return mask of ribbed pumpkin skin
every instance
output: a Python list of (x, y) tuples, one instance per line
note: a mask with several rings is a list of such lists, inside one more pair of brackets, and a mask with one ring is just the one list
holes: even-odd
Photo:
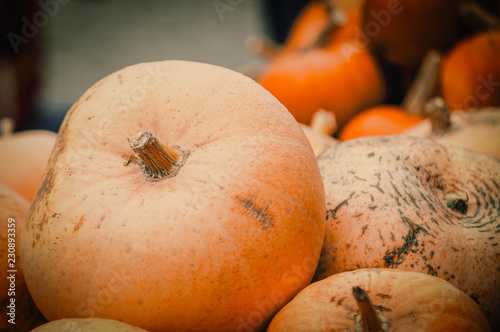
[[(324, 235), (325, 206), (323, 185), (313, 151), (299, 125), (279, 102), (253, 80), (230, 70), (205, 64), (180, 61), (166, 61), (134, 65), (114, 73), (95, 84), (76, 103), (65, 118), (44, 181), (27, 218), (27, 232), (22, 252), (28, 285), (38, 306), (49, 319), (94, 316), (119, 320), (153, 331), (198, 329), (220, 331), (248, 327), (261, 330), (274, 313), (311, 281), (318, 259)], [(192, 152), (176, 176), (157, 182), (147, 182), (136, 163), (124, 164), (132, 152), (127, 140), (142, 130), (149, 130), (162, 144), (179, 146)]]

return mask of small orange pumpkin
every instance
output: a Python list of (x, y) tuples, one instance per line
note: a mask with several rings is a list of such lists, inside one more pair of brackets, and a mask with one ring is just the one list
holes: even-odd
[(278, 100), (250, 78), (225, 68), (187, 61), (165, 61), (139, 64), (125, 68), (99, 81), (78, 100), (65, 117), (41, 187), (28, 214), (25, 235), (21, 242), (22, 267), (33, 299), (48, 319), (93, 316), (118, 320), (153, 331), (178, 330), (200, 330), (233, 331), (239, 328), (263, 329), (278, 310), (311, 281), (317, 264), (324, 236), (325, 209), (324, 188), (314, 153), (299, 125)]
[(488, 323), (478, 305), (467, 295), (444, 280), (421, 273), (379, 268), (381, 269), (362, 269), (336, 274), (310, 285), (303, 290), (274, 317), (267, 331), (271, 332), (284, 331), (372, 331), (439, 332), (443, 331), (480, 332), (491, 331)]
[(319, 280), (340, 272), (369, 267), (392, 268), (426, 273), (446, 280), (473, 298), (481, 307), (493, 330), (498, 330), (500, 323), (500, 239), (498, 231), (500, 224), (500, 192), (499, 188), (500, 170), (500, 160), (485, 154), (460, 148), (446, 147), (431, 140), (400, 135), (391, 135), (380, 137), (366, 137), (342, 142), (329, 148), (317, 158), (325, 185), (327, 208), (327, 227), (322, 255), (315, 278)]
[(371, 136), (397, 134), (401, 133), (406, 129), (420, 123), (424, 118), (408, 114), (406, 111), (399, 106), (391, 105), (381, 105), (372, 107), (354, 116), (342, 129), (339, 135), (339, 140), (347, 140), (365, 136)]
[(18, 192), (31, 202), (35, 195), (48, 162), (51, 153), (55, 143), (57, 134), (53, 132), (44, 130), (28, 130), (9, 134), (7, 134), (0, 137), (0, 158), (2, 161), (0, 164), (0, 181), (6, 184)]

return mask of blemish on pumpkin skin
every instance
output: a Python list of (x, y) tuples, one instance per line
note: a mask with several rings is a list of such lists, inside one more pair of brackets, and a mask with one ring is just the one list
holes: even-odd
[(74, 226), (73, 231), (73, 233), (76, 233), (81, 227), (85, 221), (85, 216), (81, 216), (81, 217), (78, 223)]
[(241, 199), (238, 201), (242, 204), (246, 211), (246, 214), (256, 219), (262, 226), (262, 230), (270, 230), (274, 224), (274, 220), (273, 215), (268, 212), (269, 202), (265, 202), (264, 206), (260, 207), (255, 203), (256, 197), (248, 198)]

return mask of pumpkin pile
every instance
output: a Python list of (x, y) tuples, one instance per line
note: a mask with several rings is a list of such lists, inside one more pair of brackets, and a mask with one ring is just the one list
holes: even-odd
[[(288, 39), (282, 47), (256, 47), (256, 51), (266, 56), (267, 64), (254, 78), (283, 103), (300, 123), (310, 124), (313, 114), (321, 108), (333, 113), (337, 120), (338, 131), (334, 136), (342, 141), (363, 136), (398, 134), (427, 118), (424, 108), (425, 103), (434, 96), (442, 96), (452, 111), (473, 110), (500, 106), (500, 21), (497, 16), (500, 11), (494, 2), (481, 0), (410, 1), (372, 0), (356, 0), (322, 1), (318, 0), (309, 2), (293, 26)], [(263, 52), (263, 48), (274, 52)]]
[[(0, 141), (1, 251), (3, 271), (16, 268), (16, 315), (20, 326), (27, 331), (409, 331), (496, 331), (500, 329), (500, 133), (498, 26), (489, 1), (461, 1), (312, 0), (298, 18), (285, 45), (277, 46), (254, 40), (254, 46), (269, 59), (267, 68), (254, 79), (227, 68), (189, 61), (171, 60), (135, 64), (111, 74), (92, 85), (67, 112), (58, 134), (39, 131), (12, 132), (2, 120)], [(2, 312), (9, 316), (10, 282), (3, 279)], [(14, 324), (2, 322), (1, 329), (12, 329)]]

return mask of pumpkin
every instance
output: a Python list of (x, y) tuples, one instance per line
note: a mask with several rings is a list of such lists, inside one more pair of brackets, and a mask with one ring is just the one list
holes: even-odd
[(394, 1), (390, 0), (366, 0), (362, 9), (362, 23), (363, 29), (360, 33), (359, 39), (363, 45), (370, 45), (387, 62), (405, 70), (411, 70), (418, 67), (429, 49), (435, 49), (439, 51), (446, 51), (461, 37), (461, 31), (458, 10), (459, 0), (444, 0), (440, 1), (428, 0), (417, 1), (407, 0)]
[(44, 130), (27, 130), (23, 131), (4, 135), (0, 137), (0, 158), (2, 162), (0, 165), (0, 181), (6, 184), (18, 192), (31, 202), (35, 195), (48, 162), (50, 154), (54, 146), (57, 134), (53, 132)]
[(380, 137), (368, 137), (342, 142), (328, 149), (317, 158), (325, 185), (327, 208), (327, 227), (322, 254), (314, 280), (320, 280), (334, 274), (359, 268), (379, 267), (421, 272), (442, 278), (472, 297), (480, 306), (494, 331), (500, 327), (500, 257), (500, 237), (498, 231), (500, 224), (500, 182), (500, 160), (484, 154), (460, 148), (446, 147), (431, 140), (400, 135), (391, 135)]
[(69, 332), (75, 331), (82, 332), (146, 332), (146, 330), (121, 322), (115, 320), (98, 318), (65, 318), (56, 320), (50, 322), (36, 328), (31, 332)]
[(45, 318), (40, 313), (33, 302), (26, 286), (22, 270), (20, 269), (19, 246), (25, 222), (25, 218), (28, 211), (29, 205), (28, 201), (18, 193), (3, 183), (0, 183), (0, 266), (2, 273), (2, 277), (0, 281), (0, 289), (2, 296), (1, 305), (1, 311), (0, 330), (4, 331), (9, 330), (24, 331), (28, 331), (46, 322)]
[(482, 32), (476, 34), (463, 40), (455, 46), (443, 60), (441, 74), (441, 93), (443, 98), (451, 110), (459, 110), (477, 108), (489, 106), (500, 106), (500, 30), (490, 30)]
[(348, 140), (360, 137), (367, 136), (398, 134), (402, 132), (406, 129), (415, 125), (422, 121), (423, 117), (414, 116), (409, 114), (399, 106), (393, 105), (380, 105), (371, 107), (364, 111), (354, 116), (342, 129), (339, 135), (339, 140)]
[(67, 317), (96, 317), (114, 319), (152, 331), (177, 330), (235, 330), (239, 328), (263, 329), (273, 315), (299, 291), (310, 283), (317, 265), (324, 235), (325, 211), (324, 189), (315, 156), (301, 128), (282, 104), (252, 79), (228, 69), (201, 63), (174, 60), (139, 64), (125, 68), (99, 81), (78, 100), (65, 117), (41, 187), (29, 211), (21, 253), (27, 284), (38, 307), (49, 320)]
[(347, 140), (365, 136), (398, 134), (408, 128), (415, 125), (424, 119), (424, 106), (428, 99), (434, 95), (438, 91), (439, 72), (441, 61), (441, 55), (436, 50), (430, 50), (427, 54), (422, 63), (416, 76), (409, 87), (401, 106), (384, 104), (371, 107), (355, 115), (341, 130), (339, 136), (339, 140)]
[(327, 149), (329, 147), (338, 143), (336, 139), (332, 137), (337, 128), (335, 117), (333, 113), (322, 109), (320, 109), (314, 113), (313, 117), (310, 125), (300, 124), (300, 125), (309, 141), (311, 145), (316, 156), (317, 156)]
[(428, 107), (429, 118), (414, 126), (408, 128), (401, 133), (416, 137), (429, 138), (443, 145), (459, 147), (484, 153), (500, 159), (500, 137), (498, 134), (500, 131), (500, 108), (484, 108), (460, 111), (451, 113), (443, 99), (439, 97), (437, 97), (429, 101)]
[(421, 273), (381, 268), (362, 269), (336, 274), (310, 285), (303, 290), (274, 317), (267, 332), (284, 331), (413, 331), (417, 332), (446, 331), (480, 332), (490, 331), (488, 323), (477, 304), (466, 294), (442, 279)]
[(334, 112), (339, 127), (345, 124), (353, 115), (367, 107), (381, 102), (385, 96), (385, 80), (376, 60), (367, 48), (357, 48), (354, 42), (345, 42), (330, 49), (313, 49), (299, 53), (290, 53), (274, 58), (263, 72), (258, 82), (284, 104), (299, 123), (309, 124), (314, 113), (321, 108)]
[(356, 0), (343, 0), (339, 1), (321, 0), (313, 0), (306, 4), (293, 23), (290, 29), (289, 34), (283, 46), (278, 46), (267, 40), (256, 36), (250, 36), (246, 41), (249, 49), (255, 54), (261, 55), (266, 58), (271, 58), (288, 53), (301, 52), (311, 48), (324, 47), (328, 47), (340, 42), (356, 37), (355, 28), (359, 26), (360, 18), (360, 1)]

